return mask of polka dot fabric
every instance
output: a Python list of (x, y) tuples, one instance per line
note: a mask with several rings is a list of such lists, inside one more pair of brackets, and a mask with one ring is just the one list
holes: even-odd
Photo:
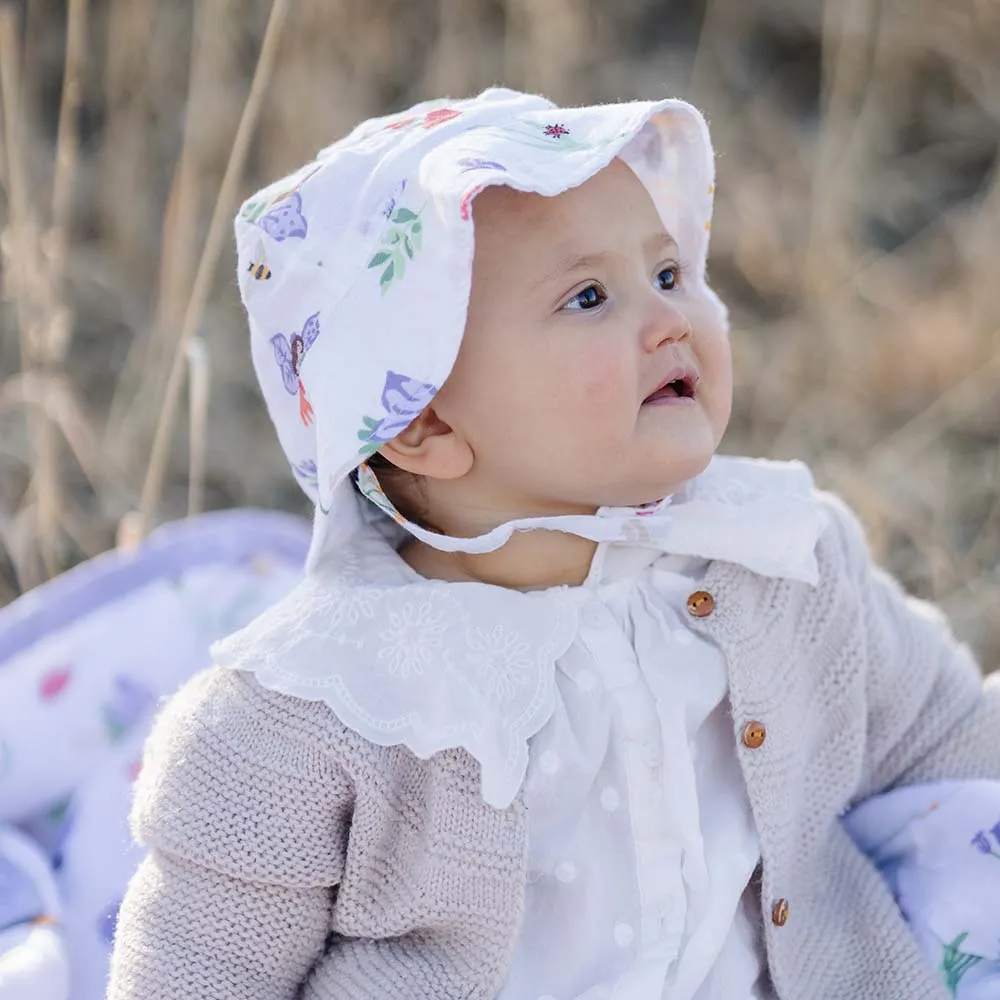
[(555, 713), (534, 739), (525, 790), (528, 819), (529, 869), (523, 926), (509, 976), (497, 1000), (550, 997), (554, 1000), (595, 1000), (599, 997), (677, 996), (692, 1000), (758, 1000), (762, 955), (747, 886), (760, 854), (729, 722), (725, 664), (717, 650), (686, 626), (686, 599), (699, 586), (702, 560), (660, 555), (647, 549), (621, 547), (612, 561), (599, 558), (583, 590), (578, 639), (557, 662)]

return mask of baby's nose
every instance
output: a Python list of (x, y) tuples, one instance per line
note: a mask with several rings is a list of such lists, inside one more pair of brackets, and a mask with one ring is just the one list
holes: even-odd
[(688, 338), (692, 332), (692, 326), (685, 313), (672, 303), (660, 300), (656, 304), (647, 320), (643, 333), (643, 346), (648, 351), (653, 351), (665, 343), (675, 342)]

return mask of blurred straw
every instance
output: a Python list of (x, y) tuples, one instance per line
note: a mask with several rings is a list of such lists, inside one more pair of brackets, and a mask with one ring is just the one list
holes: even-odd
[[(72, 334), (73, 320), (65, 289), (65, 273), (71, 226), (72, 198), (78, 151), (78, 117), (81, 98), (81, 80), (86, 41), (87, 0), (70, 0), (67, 11), (67, 37), (55, 159), (50, 224), (42, 248), (49, 274), (47, 320), (43, 320), (41, 359), (43, 371), (57, 372), (61, 370)], [(75, 434), (66, 421), (60, 424), (49, 416), (49, 378), (42, 381), (44, 397), (41, 405), (45, 415), (38, 423), (38, 462), (35, 475), (39, 477), (39, 517), (50, 519), (45, 531), (49, 546), (57, 544), (61, 525), (65, 525), (66, 514), (60, 475), (60, 451), (56, 428), (61, 426), (68, 441)], [(47, 567), (50, 576), (62, 569), (54, 552), (50, 549)], [(65, 394), (70, 395), (70, 387), (61, 379)]]
[(20, 77), (20, 55), (18, 45), (18, 26), (16, 10), (9, 6), (0, 6), (0, 85), (4, 116), (4, 145), (6, 157), (6, 169), (9, 224), (15, 239), (24, 235), (19, 231), (24, 226), (27, 207), (27, 189), (20, 132), (21, 122), (19, 85)]
[[(37, 224), (33, 221), (24, 162), (25, 156), (21, 122), (20, 63), (17, 14), (11, 7), (2, 7), (0, 11), (0, 86), (4, 111), (4, 134), (7, 165), (9, 220), (5, 235), (4, 260), (16, 312), (22, 368), (31, 370), (45, 357), (40, 344), (38, 303), (29, 301), (31, 289), (39, 280)], [(59, 514), (58, 473), (52, 440), (44, 407), (25, 409), (25, 417), (32, 454), (33, 526), (44, 577), (58, 573)], [(40, 581), (30, 560), (21, 567), (23, 580), (29, 585)]]
[(111, 465), (121, 479), (120, 470), (115, 470), (113, 460), (101, 454), (99, 442), (91, 424), (76, 402), (71, 385), (65, 375), (28, 370), (8, 378), (0, 387), (0, 415), (17, 406), (23, 408), (26, 413), (36, 412), (44, 416), (46, 420), (59, 428), (76, 460), (96, 491), (112, 479), (107, 466)]
[(226, 10), (217, 4), (199, 6), (192, 28), (193, 38), (187, 85), (187, 110), (181, 152), (174, 170), (163, 220), (159, 260), (159, 275), (156, 311), (150, 336), (133, 338), (121, 377), (118, 382), (106, 419), (107, 447), (117, 452), (132, 452), (135, 441), (145, 429), (140, 416), (147, 410), (150, 396), (170, 355), (174, 334), (182, 323), (185, 304), (190, 296), (196, 245), (200, 190), (198, 165), (202, 158), (199, 141), (204, 139), (207, 130), (197, 127), (202, 83), (210, 76), (208, 63), (213, 61), (212, 32), (220, 26), (212, 21)]
[(825, 0), (823, 7), (822, 58), (822, 127), (819, 133), (813, 179), (812, 216), (803, 265), (804, 293), (818, 315), (823, 313), (821, 305), (827, 307), (831, 283), (836, 286), (854, 234), (846, 230), (846, 221), (857, 219), (857, 213), (845, 211), (845, 200), (852, 198), (854, 171), (850, 169), (850, 146), (873, 67), (872, 62), (876, 44), (871, 40), (877, 0)]
[[(10, 217), (6, 262), (11, 271), (12, 294), (16, 305), (20, 342), (22, 372), (26, 378), (37, 372), (37, 398), (24, 408), (32, 452), (31, 465), (38, 550), (46, 576), (56, 575), (60, 568), (58, 555), (62, 517), (59, 441), (56, 432), (59, 422), (53, 415), (59, 404), (50, 394), (53, 374), (61, 368), (73, 325), (63, 286), (69, 240), (73, 187), (78, 149), (77, 118), (80, 101), (80, 80), (85, 46), (86, 0), (70, 0), (67, 11), (67, 33), (53, 184), (50, 228), (41, 242), (26, 178), (21, 127), (20, 57), (16, 16), (10, 8), (0, 10), (0, 77), (3, 99)], [(27, 577), (31, 577), (31, 566), (24, 566)]]
[(941, 435), (943, 428), (957, 423), (975, 413), (981, 408), (985, 400), (996, 394), (1000, 375), (1000, 351), (991, 358), (939, 396), (930, 404), (890, 434), (880, 440), (877, 446), (870, 451), (866, 464), (871, 469), (877, 468), (882, 475), (900, 472)]
[(207, 448), (207, 428), (210, 393), (210, 361), (204, 340), (196, 336), (191, 339), (187, 349), (189, 397), (189, 434), (188, 517), (202, 512)]
[(103, 92), (105, 119), (94, 196), (100, 207), (104, 240), (114, 249), (120, 267), (132, 280), (151, 264), (145, 238), (154, 223), (153, 199), (127, 195), (137, 182), (155, 177), (156, 135), (147, 127), (151, 115), (159, 113), (164, 126), (175, 101), (171, 93), (168, 100), (156, 85), (162, 77), (154, 54), (172, 39), (163, 40), (164, 22), (170, 17), (182, 18), (181, 10), (191, 4), (158, 4), (154, 0), (105, 0), (106, 28), (104, 40)]
[(78, 117), (82, 94), (81, 80), (86, 40), (87, 0), (69, 0), (67, 16), (67, 35), (63, 82), (59, 115), (52, 198), (51, 227), (46, 248), (56, 285), (60, 291), (64, 273), (70, 230), (73, 184), (76, 167), (79, 142), (78, 133)]
[(283, 23), (287, 13), (288, 0), (273, 0), (269, 18), (247, 100), (244, 107), (215, 205), (204, 249), (200, 259), (191, 294), (178, 339), (152, 446), (140, 503), (140, 531), (144, 536), (152, 525), (164, 480), (184, 372), (187, 346), (200, 325), (231, 214), (235, 207), (236, 193), (252, 135), (274, 67)]

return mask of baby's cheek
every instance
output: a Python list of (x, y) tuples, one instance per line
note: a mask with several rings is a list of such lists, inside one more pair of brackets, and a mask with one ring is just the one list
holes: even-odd
[(607, 409), (635, 403), (636, 383), (635, 374), (620, 350), (600, 350), (581, 357), (576, 367), (577, 379), (581, 400)]
[(709, 386), (712, 403), (712, 416), (720, 435), (727, 425), (731, 415), (733, 395), (733, 375), (731, 349), (728, 338), (720, 338), (712, 347), (709, 372), (710, 376)]
[(598, 351), (580, 359), (574, 367), (574, 407), (580, 429), (586, 428), (586, 437), (593, 446), (604, 440), (613, 441), (618, 440), (624, 426), (630, 427), (634, 424), (637, 405), (637, 393), (636, 376), (620, 352)]

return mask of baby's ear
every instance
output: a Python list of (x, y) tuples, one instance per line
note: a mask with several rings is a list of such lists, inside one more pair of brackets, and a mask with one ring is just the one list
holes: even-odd
[(445, 480), (461, 478), (472, 468), (474, 456), (470, 445), (445, 422), (438, 415), (432, 404), (424, 409), (416, 419), (394, 439), (380, 448), (379, 453), (397, 467), (412, 474)]

